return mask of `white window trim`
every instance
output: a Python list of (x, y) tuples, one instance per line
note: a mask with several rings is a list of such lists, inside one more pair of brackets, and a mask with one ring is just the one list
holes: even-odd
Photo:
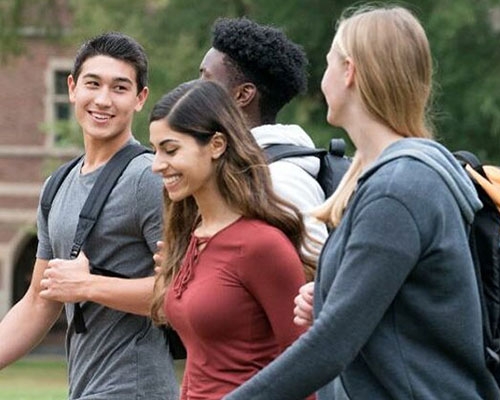
[[(46, 85), (45, 108), (45, 121), (48, 126), (53, 126), (56, 121), (56, 111), (55, 106), (56, 102), (65, 99), (67, 100), (67, 96), (59, 95), (55, 93), (55, 72), (63, 70), (71, 71), (73, 64), (73, 60), (68, 58), (60, 58), (56, 57), (54, 58), (49, 58), (48, 65), (46, 72)], [(51, 131), (46, 131), (46, 137), (45, 146), (50, 149), (56, 147), (55, 138), (55, 132)]]

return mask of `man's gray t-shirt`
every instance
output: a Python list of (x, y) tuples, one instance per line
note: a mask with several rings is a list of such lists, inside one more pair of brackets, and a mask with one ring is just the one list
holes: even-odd
[[(178, 387), (171, 359), (162, 331), (154, 326), (149, 318), (117, 311), (92, 302), (81, 304), (88, 332), (83, 334), (75, 333), (73, 321), (73, 305), (66, 304), (66, 315), (69, 322), (66, 338), (66, 348), (69, 367), (70, 400), (91, 399), (95, 400), (128, 399), (178, 399)], [(151, 155), (143, 154), (132, 160), (125, 170), (112, 191), (92, 232), (84, 245), (82, 250), (89, 259), (92, 266), (112, 271), (131, 278), (148, 277), (154, 273), (152, 256), (155, 250), (157, 241), (161, 238), (162, 206), (163, 199), (161, 178), (151, 172)], [(103, 167), (84, 175), (80, 174), (81, 160), (63, 182), (52, 204), (47, 223), (38, 210), (38, 244), (37, 258), (49, 260), (53, 258), (68, 258), (76, 229), (79, 214), (90, 191)]]

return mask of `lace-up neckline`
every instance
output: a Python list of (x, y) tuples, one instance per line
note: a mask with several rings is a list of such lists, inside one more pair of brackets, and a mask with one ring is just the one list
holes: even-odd
[(176, 298), (179, 299), (186, 288), (189, 281), (190, 281), (193, 274), (193, 267), (197, 264), (201, 251), (206, 243), (207, 243), (210, 237), (198, 237), (193, 234), (191, 234), (190, 240), (185, 256), (178, 274), (175, 278), (173, 287), (174, 293)]

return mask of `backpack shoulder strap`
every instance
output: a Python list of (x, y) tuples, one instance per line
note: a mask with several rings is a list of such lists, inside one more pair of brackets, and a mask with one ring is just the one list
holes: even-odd
[(487, 175), (483, 168), (482, 164), (476, 155), (468, 151), (461, 150), (453, 153), (455, 157), (463, 166), (468, 165), (475, 171), (479, 174), (486, 179), (488, 179)]
[(322, 158), (320, 170), (317, 179), (324, 191), (327, 198), (333, 194), (351, 164), (351, 159), (345, 156), (345, 142), (343, 139), (336, 138), (331, 139), (327, 155)]
[[(139, 155), (150, 151), (146, 147), (136, 144), (129, 144), (117, 152), (107, 163), (99, 175), (86, 200), (80, 213), (77, 227), (70, 255), (71, 260), (76, 258), (80, 252), (84, 242), (93, 228), (106, 201), (119, 178), (132, 159)], [(74, 323), (76, 333), (85, 333), (87, 330), (84, 319), (82, 309), (78, 302), (74, 306)], [(102, 275), (116, 276), (116, 274), (109, 273), (104, 269), (100, 268), (97, 272)]]
[(271, 163), (280, 160), (284, 158), (296, 157), (311, 156), (315, 156), (319, 157), (325, 155), (327, 150), (323, 149), (310, 148), (305, 146), (301, 146), (290, 144), (272, 144), (264, 149), (268, 162)]
[(42, 195), (40, 203), (41, 203), (41, 210), (43, 215), (46, 221), (48, 219), (48, 215), (50, 211), (52, 203), (58, 190), (62, 183), (69, 173), (76, 165), (82, 158), (84, 156), (79, 156), (62, 165), (56, 170), (53, 172), (47, 182)]
[(86, 200), (80, 214), (74, 241), (70, 256), (72, 259), (77, 257), (84, 242), (95, 224), (104, 205), (119, 178), (131, 160), (137, 156), (146, 152), (151, 152), (146, 147), (136, 144), (129, 144), (116, 153), (108, 162), (99, 175)]
[(338, 138), (334, 138), (330, 141), (328, 150), (321, 148), (312, 148), (304, 146), (289, 144), (272, 144), (264, 149), (268, 162), (271, 163), (284, 158), (294, 157), (313, 156), (321, 157), (328, 153), (333, 156), (341, 158), (345, 156), (345, 140)]
[(484, 202), (485, 200), (489, 203), (493, 203), (500, 212), (500, 171), (498, 167), (489, 165), (483, 165), (473, 153), (466, 151), (458, 151), (453, 153), (457, 159), (465, 169), (472, 180), (477, 190), (480, 188), (487, 194), (488, 197), (480, 196), (481, 201)]
[(340, 138), (334, 138), (330, 140), (328, 153), (334, 156), (342, 158), (345, 156), (345, 151), (346, 145), (344, 140)]
[(320, 169), (316, 178), (325, 193), (325, 197), (329, 197), (337, 187), (342, 177), (349, 167), (351, 160), (345, 156), (345, 141), (339, 138), (335, 138), (330, 141), (329, 150), (323, 149), (311, 148), (303, 146), (299, 146), (291, 144), (273, 144), (264, 149), (268, 162), (271, 163), (284, 158), (293, 157), (315, 156), (320, 158)]

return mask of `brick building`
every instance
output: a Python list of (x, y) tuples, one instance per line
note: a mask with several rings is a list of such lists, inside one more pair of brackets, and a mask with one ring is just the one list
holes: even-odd
[(36, 232), (36, 209), (41, 187), (45, 178), (61, 162), (81, 153), (81, 149), (74, 145), (68, 147), (60, 130), (71, 126), (72, 109), (68, 102), (66, 79), (71, 67), (76, 49), (72, 46), (65, 46), (56, 41), (49, 39), (44, 35), (25, 28), (22, 41), (23, 49), (22, 54), (11, 56), (0, 64), (0, 85), (2, 89), (0, 97), (0, 319), (8, 310), (24, 293), (29, 282), (37, 245)]

